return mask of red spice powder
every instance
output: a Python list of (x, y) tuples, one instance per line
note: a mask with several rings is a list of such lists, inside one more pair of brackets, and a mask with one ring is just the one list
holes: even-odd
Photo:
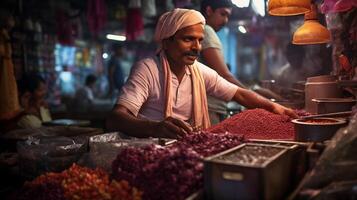
[(324, 119), (310, 119), (308, 120), (302, 120), (302, 122), (314, 124), (330, 124), (338, 122), (336, 120)]
[(275, 139), (294, 140), (294, 126), (289, 117), (285, 115), (280, 115), (272, 113), (263, 109), (250, 109), (237, 114), (211, 127), (206, 131), (216, 133), (222, 133), (229, 132), (235, 134), (240, 134), (244, 135), (245, 139)]

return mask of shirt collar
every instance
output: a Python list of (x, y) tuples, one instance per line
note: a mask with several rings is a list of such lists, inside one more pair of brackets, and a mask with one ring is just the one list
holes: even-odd
[(185, 66), (185, 71), (186, 75), (191, 75), (191, 71), (189, 70), (189, 66)]

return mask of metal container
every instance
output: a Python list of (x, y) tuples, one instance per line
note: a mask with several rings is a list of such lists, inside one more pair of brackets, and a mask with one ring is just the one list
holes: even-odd
[(307, 142), (322, 142), (326, 140), (328, 140), (333, 137), (337, 130), (347, 124), (346, 120), (342, 119), (332, 118), (315, 118), (311, 120), (309, 119), (296, 119), (292, 120), (293, 125), (294, 123), (295, 135), (295, 139), (296, 141)]
[(307, 171), (310, 164), (309, 161), (308, 149), (309, 149), (312, 143), (300, 142), (293, 141), (273, 140), (272, 140), (250, 139), (249, 142), (256, 143), (272, 145), (277, 146), (283, 146), (287, 148), (290, 159), (291, 164), (288, 166), (292, 167), (290, 169), (290, 174), (289, 172), (290, 179), (289, 183), (290, 185), (289, 192), (292, 192), (296, 187), (303, 177)]
[(309, 77), (305, 85), (305, 108), (308, 112), (316, 114), (317, 112), (316, 104), (312, 101), (312, 99), (317, 98), (337, 98), (342, 97), (342, 90), (340, 86), (338, 84), (336, 76), (318, 76), (316, 77)]
[(335, 81), (339, 78), (337, 76), (333, 75), (321, 75), (319, 76), (308, 77), (307, 79), (307, 82), (328, 82)]
[(312, 102), (316, 104), (316, 113), (319, 114), (331, 113), (347, 111), (351, 111), (353, 106), (356, 105), (356, 101), (355, 99), (347, 98), (316, 98), (312, 99)]
[[(223, 152), (211, 157), (206, 158), (204, 161), (204, 187), (205, 199), (223, 199), (227, 200), (232, 199), (283, 199), (287, 195), (289, 186), (291, 157), (289, 156), (287, 147), (272, 145), (246, 143)], [(246, 150), (254, 148), (260, 148), (272, 150), (275, 152), (271, 155), (267, 155), (265, 159), (259, 161), (259, 157), (264, 155), (263, 153), (259, 153), (259, 151), (250, 153)], [(239, 159), (235, 161), (232, 158), (236, 156), (239, 158), (247, 158), (258, 162), (241, 162), (246, 159)]]

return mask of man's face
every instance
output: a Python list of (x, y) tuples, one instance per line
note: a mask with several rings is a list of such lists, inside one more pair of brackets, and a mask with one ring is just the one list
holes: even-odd
[(227, 24), (230, 16), (232, 12), (232, 8), (225, 7), (221, 8), (218, 8), (214, 10), (210, 7), (208, 5), (206, 12), (206, 18), (207, 24), (211, 26), (216, 32), (220, 30), (221, 28)]
[(181, 29), (176, 32), (175, 35), (163, 41), (163, 48), (170, 62), (177, 66), (182, 66), (189, 65), (193, 64), (198, 57), (201, 49), (201, 42), (204, 36), (204, 28), (202, 24), (198, 24), (190, 26)]

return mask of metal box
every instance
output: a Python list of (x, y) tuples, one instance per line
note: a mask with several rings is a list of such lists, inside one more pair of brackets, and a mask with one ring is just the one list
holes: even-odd
[[(291, 169), (291, 158), (288, 153), (288, 147), (273, 145), (246, 143), (233, 148), (208, 158), (204, 159), (204, 191), (205, 199), (223, 199), (227, 200), (232, 199), (273, 199), (275, 200), (282, 199), (288, 195)], [(242, 158), (239, 160), (233, 161), (233, 157)], [(263, 155), (263, 152), (270, 155)]]
[(357, 101), (356, 99), (346, 98), (315, 98), (311, 100), (315, 104), (316, 109), (316, 113), (319, 114), (333, 113), (338, 112), (351, 111), (353, 106), (355, 106)]

